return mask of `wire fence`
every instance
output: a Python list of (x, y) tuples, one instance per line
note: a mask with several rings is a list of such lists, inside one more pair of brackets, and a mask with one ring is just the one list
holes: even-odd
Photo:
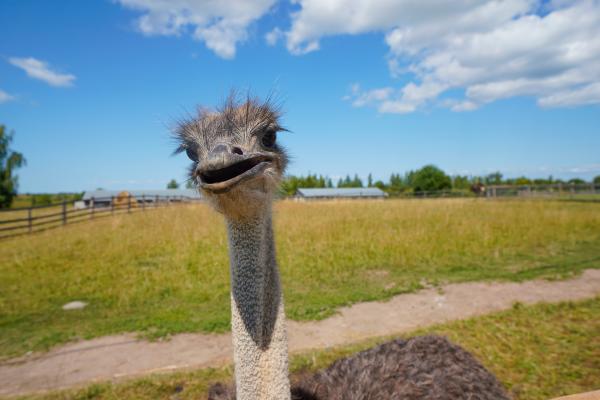
[(547, 198), (600, 201), (600, 184), (586, 183), (584, 184), (561, 184), (527, 185), (489, 185), (477, 184), (465, 189), (452, 189), (429, 191), (415, 191), (410, 189), (394, 191), (388, 190), (379, 194), (363, 194), (349, 195), (342, 192), (338, 193), (333, 192), (327, 195), (293, 196), (293, 198), (302, 201), (309, 200), (362, 199), (422, 199), (445, 198)]
[(202, 199), (182, 196), (130, 196), (117, 196), (92, 198), (80, 201), (64, 202), (56, 204), (0, 210), (0, 239), (38, 232), (71, 224), (109, 216), (122, 213), (130, 213), (168, 206), (174, 204), (197, 202)]
[(512, 198), (550, 198), (583, 199), (588, 198), (591, 200), (596, 199), (600, 201), (600, 185), (592, 183), (586, 183), (584, 184), (556, 184), (524, 185), (474, 185), (471, 189), (459, 190), (423, 191), (417, 192), (401, 193), (396, 197), (419, 198), (460, 197)]
[(558, 184), (526, 185), (492, 185), (485, 188), (485, 195), (492, 198), (503, 197), (544, 197), (565, 198), (582, 199), (587, 198), (600, 200), (600, 184), (590, 183), (578, 184), (574, 184), (556, 183)]

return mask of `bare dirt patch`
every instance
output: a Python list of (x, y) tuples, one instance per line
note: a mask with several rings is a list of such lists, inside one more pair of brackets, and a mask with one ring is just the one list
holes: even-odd
[[(540, 302), (556, 302), (589, 298), (600, 294), (600, 270), (586, 270), (579, 278), (563, 281), (548, 281), (538, 280), (519, 283), (462, 283), (427, 289), (411, 294), (399, 295), (386, 302), (368, 302), (341, 309), (336, 316), (317, 322), (288, 322), (291, 352), (299, 352), (304, 350), (342, 345), (370, 337), (387, 335), (405, 332), (421, 327), (457, 319), (461, 319), (509, 308), (516, 301), (528, 304)], [(230, 361), (232, 351), (230, 335), (185, 334), (177, 335), (166, 341), (152, 342), (136, 339), (135, 334), (125, 334), (77, 342), (56, 348), (47, 353), (30, 355), (6, 361), (0, 364), (0, 395), (16, 395), (80, 385), (96, 381), (112, 380), (163, 371), (221, 365)]]

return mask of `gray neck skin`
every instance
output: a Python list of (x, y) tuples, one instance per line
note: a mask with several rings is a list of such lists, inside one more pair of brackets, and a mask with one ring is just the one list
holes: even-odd
[(288, 352), (284, 310), (277, 264), (275, 254), (270, 208), (260, 215), (241, 221), (227, 220), (231, 269), (231, 292), (232, 330), (234, 353), (236, 392), (237, 400), (280, 400), (290, 399), (290, 387), (288, 375)]

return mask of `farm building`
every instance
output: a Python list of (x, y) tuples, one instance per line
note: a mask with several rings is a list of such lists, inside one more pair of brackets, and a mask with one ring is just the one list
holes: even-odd
[(384, 199), (387, 195), (387, 194), (378, 188), (369, 187), (371, 188), (302, 188), (297, 190), (295, 197), (300, 200), (323, 199), (354, 198)]
[(85, 208), (90, 207), (93, 201), (94, 207), (110, 207), (114, 203), (125, 197), (131, 196), (133, 202), (135, 198), (136, 204), (144, 202), (146, 203), (163, 202), (167, 201), (172, 202), (176, 202), (192, 200), (201, 200), (201, 196), (196, 189), (166, 189), (162, 190), (100, 190), (86, 191), (83, 196), (82, 201)]

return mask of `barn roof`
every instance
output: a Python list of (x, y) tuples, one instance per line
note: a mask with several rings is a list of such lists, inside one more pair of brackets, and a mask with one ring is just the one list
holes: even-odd
[(83, 196), (83, 200), (89, 200), (93, 197), (98, 199), (101, 198), (109, 198), (113, 196), (116, 197), (120, 193), (124, 191), (130, 193), (134, 197), (153, 197), (157, 196), (162, 197), (185, 197), (199, 199), (201, 196), (196, 189), (164, 189), (162, 190), (98, 190), (86, 191)]
[(301, 188), (297, 190), (297, 195), (301, 197), (311, 198), (328, 197), (372, 197), (383, 198), (387, 194), (378, 188), (370, 188)]

